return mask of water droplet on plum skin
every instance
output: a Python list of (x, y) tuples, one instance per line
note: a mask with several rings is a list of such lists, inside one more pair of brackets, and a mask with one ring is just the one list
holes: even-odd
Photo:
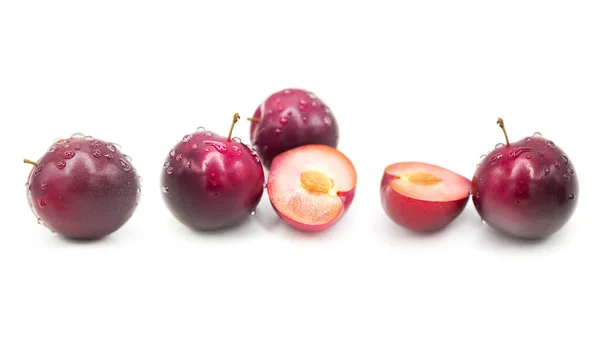
[(131, 166), (124, 158), (120, 158), (120, 161), (121, 167), (124, 171), (128, 171), (131, 170)]
[(539, 132), (535, 132), (532, 136), (533, 137), (540, 137), (543, 135)]
[(238, 137), (234, 137), (232, 138), (231, 139), (231, 140), (237, 143), (241, 143), (241, 139)]
[(48, 184), (46, 183), (42, 183), (40, 186), (41, 190), (46, 190), (48, 186)]
[(76, 152), (72, 151), (65, 151), (63, 154), (63, 158), (69, 160), (67, 159), (72, 159), (76, 154)]
[(571, 178), (570, 175), (566, 174), (564, 174), (564, 177), (565, 181), (570, 181)]
[(498, 143), (495, 145), (495, 149), (499, 149), (504, 147), (506, 145), (502, 143)]
[(206, 130), (204, 127), (200, 126), (196, 128), (196, 132), (201, 133), (205, 132)]
[(575, 195), (574, 194), (570, 194), (568, 197), (569, 200), (571, 200), (575, 199)]
[(168, 173), (166, 174), (172, 174), (174, 170), (174, 168), (172, 167), (168, 167), (166, 172)]
[(116, 152), (117, 149), (116, 149), (115, 145), (111, 144), (107, 144), (106, 147), (112, 152)]
[(286, 117), (282, 117), (279, 119), (279, 123), (282, 125), (286, 125), (288, 123), (288, 119)]
[(51, 146), (48, 150), (49, 154), (50, 153), (54, 152), (58, 150), (58, 147), (57, 147), (53, 145), (54, 146)]
[(188, 134), (184, 136), (182, 140), (184, 141), (182, 142), (188, 142), (192, 140), (193, 136), (190, 134)]
[(167, 193), (169, 192), (169, 188), (166, 186), (162, 186), (161, 190), (162, 190), (163, 193)]
[(547, 141), (546, 142), (546, 146), (549, 148), (555, 148), (555, 143), (549, 140)]
[(60, 161), (56, 163), (57, 168), (60, 169), (64, 169), (66, 167), (66, 163), (64, 161)]
[(178, 154), (175, 159), (177, 160), (175, 161), (181, 161), (183, 159), (183, 155), (182, 154)]
[(560, 157), (564, 164), (567, 165), (569, 162), (569, 160), (567, 156), (563, 154), (564, 155), (560, 155)]

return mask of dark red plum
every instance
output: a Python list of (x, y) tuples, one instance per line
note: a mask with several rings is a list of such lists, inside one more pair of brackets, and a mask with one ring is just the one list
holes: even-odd
[(254, 212), (260, 201), (265, 187), (265, 179), (262, 164), (256, 152), (236, 138), (231, 138), (233, 126), (239, 118), (236, 113), (228, 136), (222, 136), (200, 128), (195, 133), (187, 135), (171, 150), (164, 163), (161, 181), (163, 198), (168, 208), (175, 218), (185, 225), (198, 230), (215, 230), (233, 226), (246, 218)]
[(299, 89), (286, 89), (277, 92), (268, 97), (256, 110), (250, 127), (251, 145), (255, 148), (265, 167), (269, 168), (273, 159), (283, 152), (303, 145), (314, 144), (326, 145), (334, 148), (338, 146), (339, 131), (337, 122), (329, 107), (311, 92)]
[(545, 138), (538, 133), (513, 143), (509, 142), (502, 119), (498, 119), (498, 123), (505, 133), (506, 145), (498, 144), (495, 149), (485, 156), (476, 171), (472, 180), (473, 203), (482, 220), (491, 227), (507, 235), (524, 239), (542, 239), (552, 235), (561, 229), (569, 220), (575, 211), (578, 201), (578, 178), (573, 163), (566, 153), (552, 141)]
[(37, 162), (25, 160), (25, 162), (34, 165), (26, 184), (28, 201), (34, 214), (39, 222), (58, 234), (71, 239), (86, 240), (102, 238), (118, 230), (130, 219), (138, 205), (141, 188), (140, 179), (128, 156), (124, 155), (117, 144), (103, 141), (92, 137), (75, 134), (71, 137), (55, 142)]

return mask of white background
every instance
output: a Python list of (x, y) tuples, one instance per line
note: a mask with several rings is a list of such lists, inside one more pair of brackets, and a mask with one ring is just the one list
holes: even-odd
[[(218, 336), (566, 336), (598, 336), (600, 229), (597, 217), (597, 115), (600, 108), (600, 3), (593, 1), (307, 1), (6, 1), (0, 5), (0, 98), (2, 158), (0, 249), (0, 336)], [(304, 235), (277, 221), (265, 195), (253, 220), (233, 230), (205, 235), (193, 232), (175, 221), (162, 203), (159, 181), (163, 160), (172, 146), (199, 125), (226, 134), (233, 111), (248, 117), (270, 93), (290, 86), (312, 90), (329, 105), (340, 123), (340, 149), (354, 161), (359, 176), (356, 199), (345, 220), (321, 235)], [(384, 214), (379, 201), (379, 180), (387, 163), (415, 159), (444, 166), (471, 178), (480, 156), (504, 139), (495, 121), (503, 116), (510, 136), (514, 141), (539, 131), (563, 149), (575, 164), (581, 187), (578, 210), (565, 228), (547, 241), (527, 245), (498, 235), (481, 223), (471, 204), (447, 230), (431, 235), (416, 235), (396, 226)], [(64, 241), (39, 225), (27, 206), (24, 184), (31, 167), (22, 163), (23, 157), (38, 159), (56, 137), (66, 137), (78, 131), (121, 144), (144, 179), (141, 202), (132, 220), (104, 241), (80, 244)], [(249, 143), (248, 122), (240, 122), (233, 133)]]

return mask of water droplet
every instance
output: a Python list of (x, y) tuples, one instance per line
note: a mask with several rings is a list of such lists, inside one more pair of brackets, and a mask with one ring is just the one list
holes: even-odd
[(42, 183), (40, 187), (42, 191), (43, 190), (46, 190), (48, 186), (48, 184), (46, 183)]
[(531, 142), (532, 140), (532, 138), (530, 137), (526, 137), (525, 140), (527, 142)]
[(308, 122), (308, 120), (306, 116), (303, 116), (302, 119), (303, 122), (306, 123)]
[(276, 129), (275, 132), (276, 135), (280, 135), (282, 131), (281, 129)]
[(141, 189), (139, 186), (136, 190), (136, 193), (139, 194), (141, 193)]
[(83, 138), (86, 136), (82, 133), (74, 133), (70, 136), (73, 138)]
[(170, 162), (169, 161), (165, 161), (167, 162), (164, 162), (163, 166), (164, 168), (168, 168), (170, 166)]
[(111, 152), (115, 152), (117, 149), (115, 145), (113, 144), (107, 144), (106, 146)]
[(172, 149), (169, 153), (169, 157), (172, 158), (174, 158), (176, 155), (177, 150), (176, 149)]
[(286, 117), (282, 117), (279, 119), (279, 123), (282, 125), (284, 125), (288, 123), (288, 119)]
[(571, 200), (575, 199), (575, 195), (573, 194), (569, 194), (568, 199)]
[(278, 106), (276, 110), (281, 113), (282, 112), (285, 110), (284, 106), (280, 105), (281, 106)]
[(482, 159), (486, 157), (485, 153), (484, 155), (483, 153), (480, 157), (480, 159)]
[(504, 147), (506, 145), (502, 143), (499, 143), (495, 145), (495, 149), (499, 149)]
[(166, 172), (168, 173), (166, 174), (172, 174), (174, 170), (174, 168), (172, 167), (168, 167)]
[(214, 141), (203, 141), (203, 144), (214, 147), (217, 151), (224, 154), (227, 153), (227, 148), (225, 144), (220, 142)]
[(314, 93), (310, 92), (307, 92), (307, 93), (309, 97), (309, 98), (313, 99), (317, 99), (317, 97)]
[(125, 171), (129, 171), (131, 169), (131, 165), (123, 158), (120, 158), (120, 160), (121, 168)]
[(44, 166), (45, 165), (38, 165), (35, 169), (33, 175), (34, 177), (38, 175), (39, 175), (39, 174), (42, 170)]
[(240, 156), (242, 155), (242, 151), (239, 147), (235, 146), (233, 146), (232, 149), (236, 155)]
[(41, 208), (43, 208), (47, 206), (46, 202), (42, 199), (39, 199), (38, 203)]
[(300, 100), (298, 106), (299, 110), (304, 110), (306, 108), (307, 104), (308, 104), (306, 100)]
[(325, 124), (325, 125), (329, 126), (332, 122), (331, 118), (329, 116), (325, 116), (323, 119), (323, 121)]
[(520, 147), (512, 149), (511, 149), (508, 154), (508, 159), (510, 160), (514, 160), (524, 153), (533, 151), (533, 148), (525, 147)]
[(545, 154), (544, 153), (543, 151), (539, 151), (537, 152), (538, 156), (539, 156), (543, 158)]
[(94, 138), (90, 135), (87, 135), (83, 138), (86, 140), (91, 140)]
[(166, 186), (162, 186), (161, 190), (162, 190), (163, 193), (167, 193), (169, 192), (169, 188)]
[(192, 147), (193, 150), (197, 150), (198, 146), (197, 144), (193, 144)]
[(255, 215), (256, 214), (256, 210), (252, 210), (250, 214), (251, 215)]
[(80, 151), (81, 149), (81, 147), (79, 146), (77, 146), (73, 149), (76, 151)]
[(292, 116), (293, 112), (292, 111), (288, 111), (287, 115), (290, 116)]
[(209, 137), (212, 136), (213, 136), (213, 132), (209, 131), (207, 131), (206, 133), (205, 131), (205, 136)]
[(97, 147), (101, 146), (101, 145), (100, 141), (96, 140), (92, 140), (91, 142), (90, 140), (90, 147)]
[(201, 133), (205, 132), (206, 130), (204, 127), (200, 126), (198, 128), (197, 126), (196, 132)]
[(546, 146), (549, 148), (555, 148), (555, 143), (549, 140), (547, 141), (546, 142)]
[(175, 159), (177, 160), (175, 161), (181, 161), (183, 158), (182, 154), (178, 154)]
[(481, 219), (481, 223), (485, 225), (487, 225), (487, 224), (484, 219)]
[(286, 95), (287, 95), (291, 94), (291, 90), (287, 89), (286, 89), (282, 92)]
[(328, 106), (324, 106), (325, 112), (329, 114), (331, 113), (331, 111), (329, 107)]
[(527, 154), (526, 157), (527, 159), (531, 159), (531, 155)]
[(567, 156), (563, 154), (563, 155), (560, 156), (561, 159), (566, 166), (569, 162), (569, 160)]
[(231, 139), (231, 140), (237, 143), (241, 143), (241, 139), (238, 137), (234, 137), (232, 138)]
[(544, 175), (547, 176), (549, 175), (551, 171), (550, 168), (546, 167), (544, 169)]
[(476, 164), (476, 168), (479, 168), (480, 166), (480, 164)]
[(316, 100), (312, 102), (311, 105), (311, 106), (315, 107), (319, 104), (318, 103)]
[(575, 172), (574, 171), (572, 168), (568, 168), (568, 173), (572, 175), (574, 175)]
[(565, 181), (570, 181), (571, 178), (570, 175), (566, 174), (564, 174), (564, 177)]
[(205, 148), (205, 152), (210, 152), (210, 150), (207, 146), (207, 148)]
[(114, 158), (114, 155), (112, 154), (106, 154), (104, 157), (108, 159), (109, 159), (109, 160)]
[(560, 169), (560, 167), (561, 167), (559, 162), (557, 161), (556, 161), (553, 163), (556, 169)]
[(60, 169), (64, 169), (66, 167), (66, 163), (64, 161), (60, 161), (56, 163), (57, 168)]
[(72, 159), (75, 155), (76, 153), (73, 151), (65, 151), (63, 154), (63, 158), (66, 159)]
[(216, 180), (212, 180), (211, 183), (213, 187), (216, 186), (217, 186), (217, 181)]
[(50, 153), (54, 152), (58, 150), (58, 147), (53, 145), (54, 146), (51, 146), (48, 150), (49, 154)]
[(489, 158), (489, 164), (493, 166), (497, 164), (497, 162), (504, 156), (501, 154), (497, 154)]
[(185, 165), (187, 168), (191, 168), (192, 164), (192, 162), (191, 161), (187, 161), (185, 164)]
[(26, 182), (25, 185), (26, 188), (30, 186), (30, 183), (28, 182)]
[(62, 143), (64, 144), (64, 148), (68, 148), (70, 146), (70, 142), (66, 140)]
[(484, 181), (483, 178), (479, 178), (478, 180), (479, 184), (483, 184)]
[(192, 140), (193, 136), (190, 134), (188, 134), (184, 136), (182, 140), (184, 141), (182, 142), (190, 142), (188, 141)]
[(539, 132), (535, 132), (532, 136), (533, 137), (540, 137), (543, 135)]
[(125, 154), (123, 154), (123, 158), (125, 158), (128, 162), (132, 162), (132, 158), (129, 156)]

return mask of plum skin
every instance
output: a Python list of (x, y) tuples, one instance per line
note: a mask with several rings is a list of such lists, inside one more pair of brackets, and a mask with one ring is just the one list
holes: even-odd
[(319, 144), (337, 147), (339, 139), (339, 128), (337, 120), (327, 105), (311, 92), (301, 89), (290, 88), (276, 92), (269, 96), (256, 110), (253, 117), (260, 120), (260, 122), (252, 122), (250, 127), (251, 145), (255, 148), (265, 167), (269, 168), (274, 158), (278, 155), (288, 150), (304, 145)]
[(256, 209), (263, 195), (265, 178), (262, 164), (256, 153), (243, 143), (217, 135), (209, 131), (195, 133), (187, 136), (171, 150), (165, 161), (161, 177), (163, 199), (168, 209), (178, 221), (191, 228), (204, 231), (223, 229), (237, 224), (247, 217)]
[(140, 179), (129, 159), (113, 144), (89, 137), (84, 139), (71, 137), (57, 142), (37, 161), (37, 165), (32, 169), (27, 182), (27, 195), (32, 212), (38, 217), (38, 221), (61, 236), (76, 240), (90, 240), (102, 238), (118, 230), (129, 220), (136, 210), (141, 192)]
[(464, 198), (450, 201), (439, 202), (435, 201), (420, 200), (403, 195), (393, 190), (390, 183), (397, 177), (387, 172), (384, 172), (380, 183), (380, 197), (382, 206), (386, 215), (399, 226), (418, 232), (432, 232), (440, 230), (446, 227), (462, 213), (468, 203), (469, 195)]
[(492, 150), (481, 162), (473, 176), (472, 185), (473, 203), (482, 220), (492, 228), (509, 236), (524, 239), (542, 239), (550, 236), (557, 232), (569, 221), (575, 210), (578, 202), (579, 184), (572, 161), (568, 158), (564, 151), (551, 141), (540, 136), (522, 138), (520, 141)]

